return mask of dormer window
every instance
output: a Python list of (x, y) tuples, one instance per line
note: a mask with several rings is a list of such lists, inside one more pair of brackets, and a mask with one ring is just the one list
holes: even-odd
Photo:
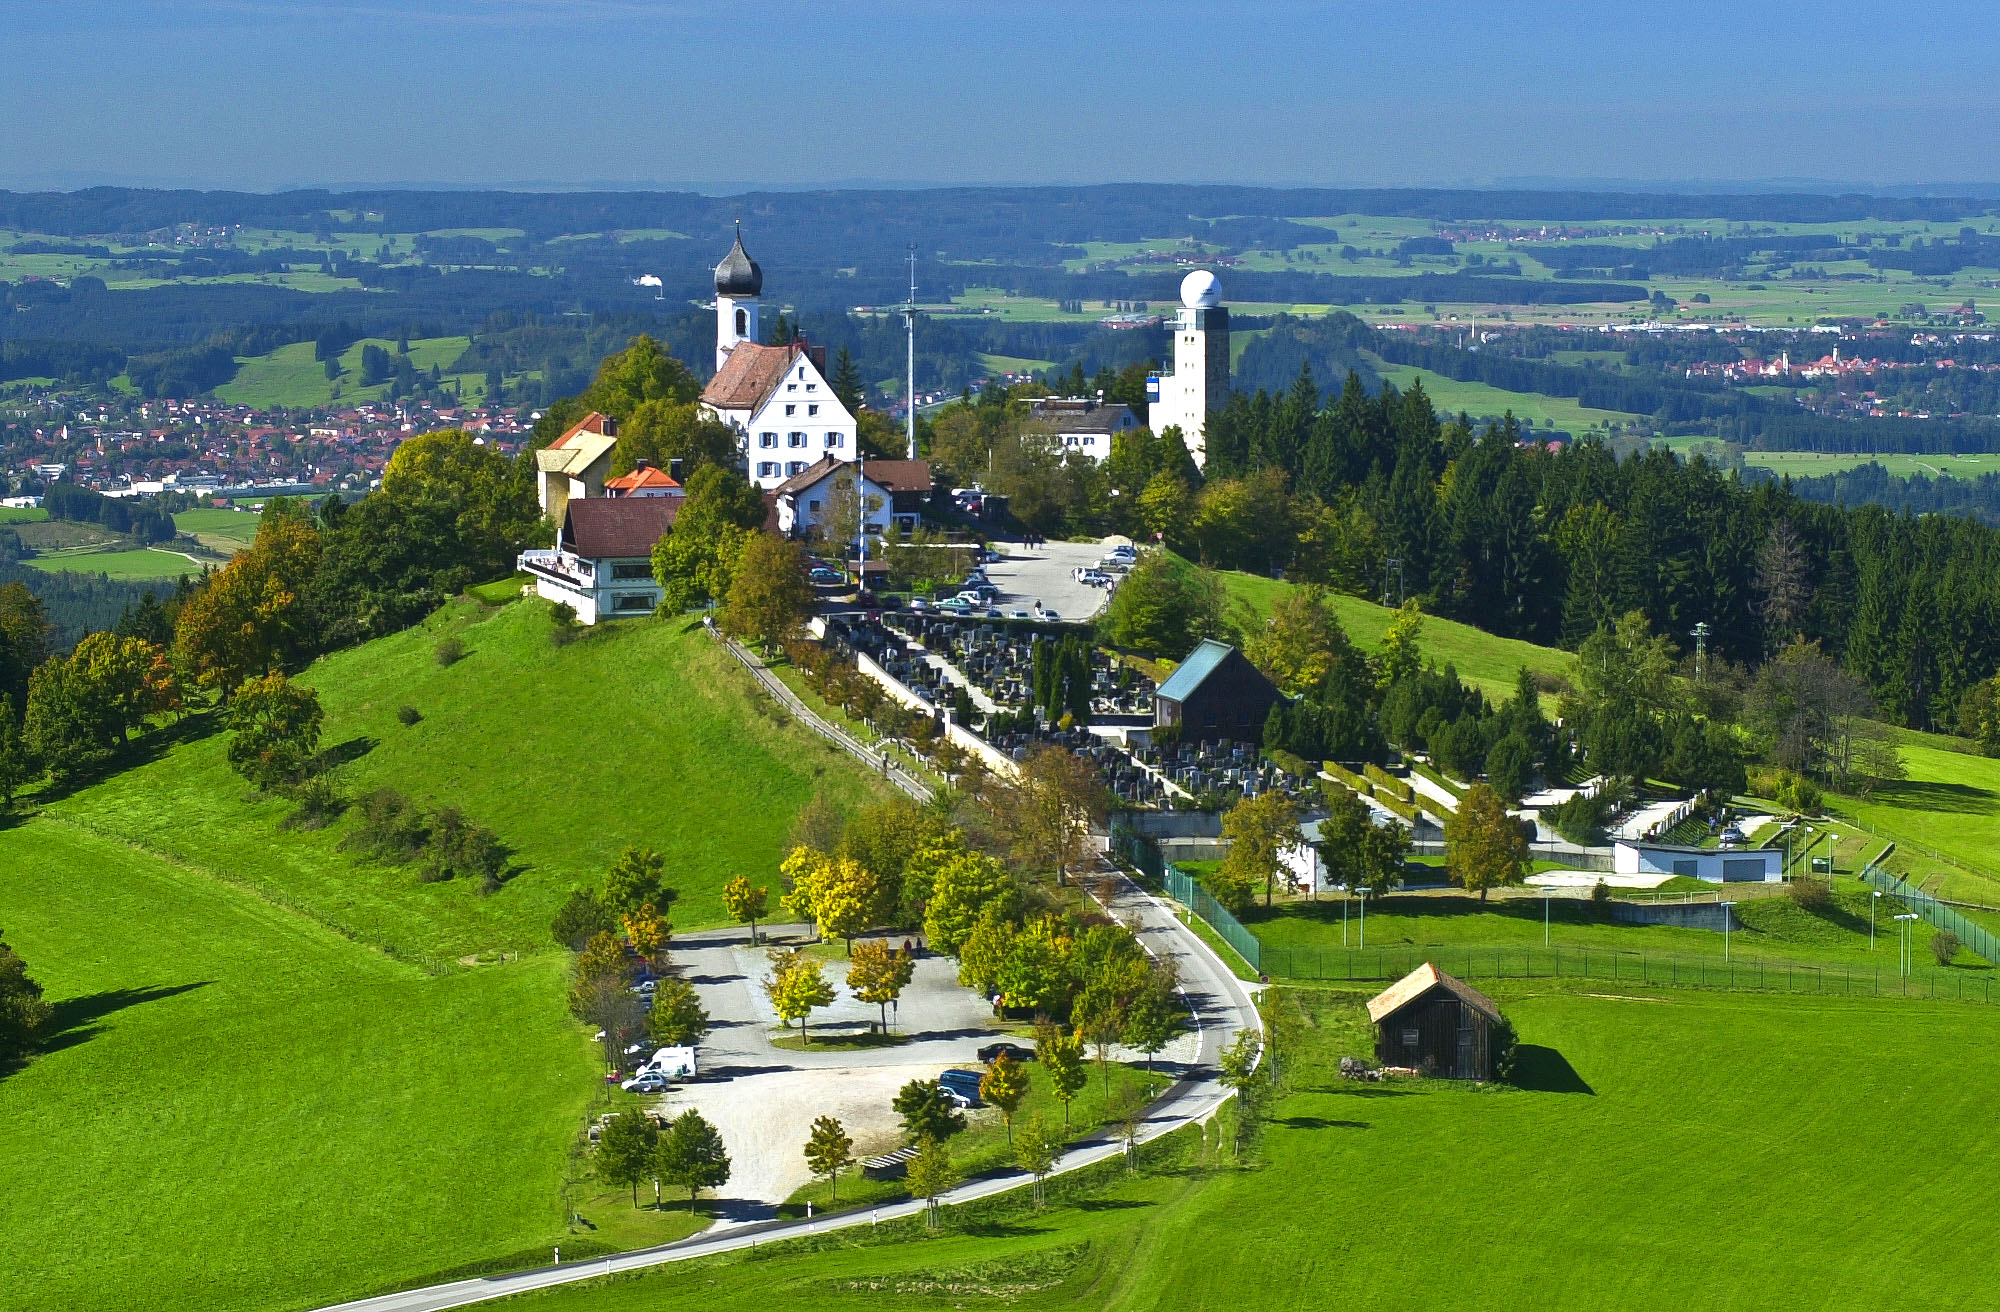
[[(817, 416), (819, 411), (819, 406), (816, 404), (808, 404), (808, 417)], [(792, 407), (788, 407), (788, 413)]]
[(796, 404), (785, 404), (785, 413), (786, 417), (794, 417), (796, 410)]
[(787, 383), (787, 392), (795, 392), (797, 389), (797, 383)]
[(806, 385), (806, 391), (810, 393), (816, 391), (816, 384), (809, 382)]

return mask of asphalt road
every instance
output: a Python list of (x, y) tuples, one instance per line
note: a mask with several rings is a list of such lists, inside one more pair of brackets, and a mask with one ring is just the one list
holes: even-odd
[(985, 566), (987, 576), (1003, 593), (997, 604), (1004, 613), (1017, 609), (1032, 611), (1036, 600), (1067, 622), (1089, 620), (1105, 604), (1110, 592), (1105, 588), (1076, 583), (1071, 571), (1078, 566), (1095, 566), (1108, 549), (1097, 543), (1043, 542), (1029, 549), (1016, 542), (994, 542), (995, 550), (1007, 552), (1003, 559)]
[[(1228, 1096), (1217, 1080), (1216, 1059), (1238, 1030), (1256, 1024), (1251, 995), (1209, 948), (1177, 921), (1169, 908), (1114, 871), (1101, 876), (1099, 898), (1116, 917), (1130, 926), (1149, 952), (1176, 962), (1199, 1035), (1199, 1060), (1150, 1110), (1139, 1136), (1142, 1143), (1213, 1115)], [(816, 1231), (849, 1228), (916, 1214), (925, 1206), (920, 1199), (894, 1205), (825, 1215), (812, 1221), (780, 1221), (731, 1227), (667, 1245), (504, 1275), (465, 1280), (344, 1303), (322, 1312), (433, 1312), (619, 1272), (639, 1270), (678, 1261), (736, 1251)], [(968, 1181), (939, 1199), (947, 1206), (1001, 1193), (1030, 1182), (1024, 1173), (1011, 1171)], [(1062, 1156), (1053, 1173), (1067, 1173), (1118, 1155), (1123, 1145), (1101, 1136), (1079, 1143)]]

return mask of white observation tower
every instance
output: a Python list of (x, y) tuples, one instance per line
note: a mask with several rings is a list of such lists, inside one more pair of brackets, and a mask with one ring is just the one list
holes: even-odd
[(1156, 435), (1178, 425), (1187, 448), (1198, 467), (1205, 466), (1205, 424), (1208, 416), (1225, 408), (1231, 391), (1229, 310), (1221, 303), (1220, 287), (1214, 273), (1199, 269), (1184, 277), (1180, 290), (1182, 307), (1174, 329), (1173, 372), (1148, 376), (1149, 426)]

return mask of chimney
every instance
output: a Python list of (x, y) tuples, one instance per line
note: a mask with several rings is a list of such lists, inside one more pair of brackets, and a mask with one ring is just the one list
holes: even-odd
[(651, 467), (651, 463), (649, 458), (641, 457), (635, 461), (635, 472), (643, 471)]
[(683, 472), (683, 460), (679, 458), (670, 458), (668, 465), (668, 473), (670, 478), (677, 483), (684, 483)]

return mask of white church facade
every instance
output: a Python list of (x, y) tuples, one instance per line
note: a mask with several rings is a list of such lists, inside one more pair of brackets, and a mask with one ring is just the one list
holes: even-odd
[(765, 345), (758, 342), (762, 271), (745, 251), (739, 231), (732, 249), (715, 270), (717, 330), (716, 373), (701, 393), (702, 414), (736, 428), (747, 476), (760, 490), (772, 491), (821, 460), (853, 461), (858, 453), (857, 419), (835, 394), (826, 376), (825, 347), (813, 347), (803, 339), (780, 345)]
[(1156, 435), (1176, 425), (1197, 467), (1205, 466), (1205, 427), (1208, 417), (1226, 408), (1231, 390), (1229, 310), (1222, 303), (1219, 283), (1212, 272), (1198, 269), (1184, 277), (1181, 287), (1182, 308), (1174, 328), (1174, 361), (1172, 373), (1151, 374), (1147, 381), (1148, 425)]

